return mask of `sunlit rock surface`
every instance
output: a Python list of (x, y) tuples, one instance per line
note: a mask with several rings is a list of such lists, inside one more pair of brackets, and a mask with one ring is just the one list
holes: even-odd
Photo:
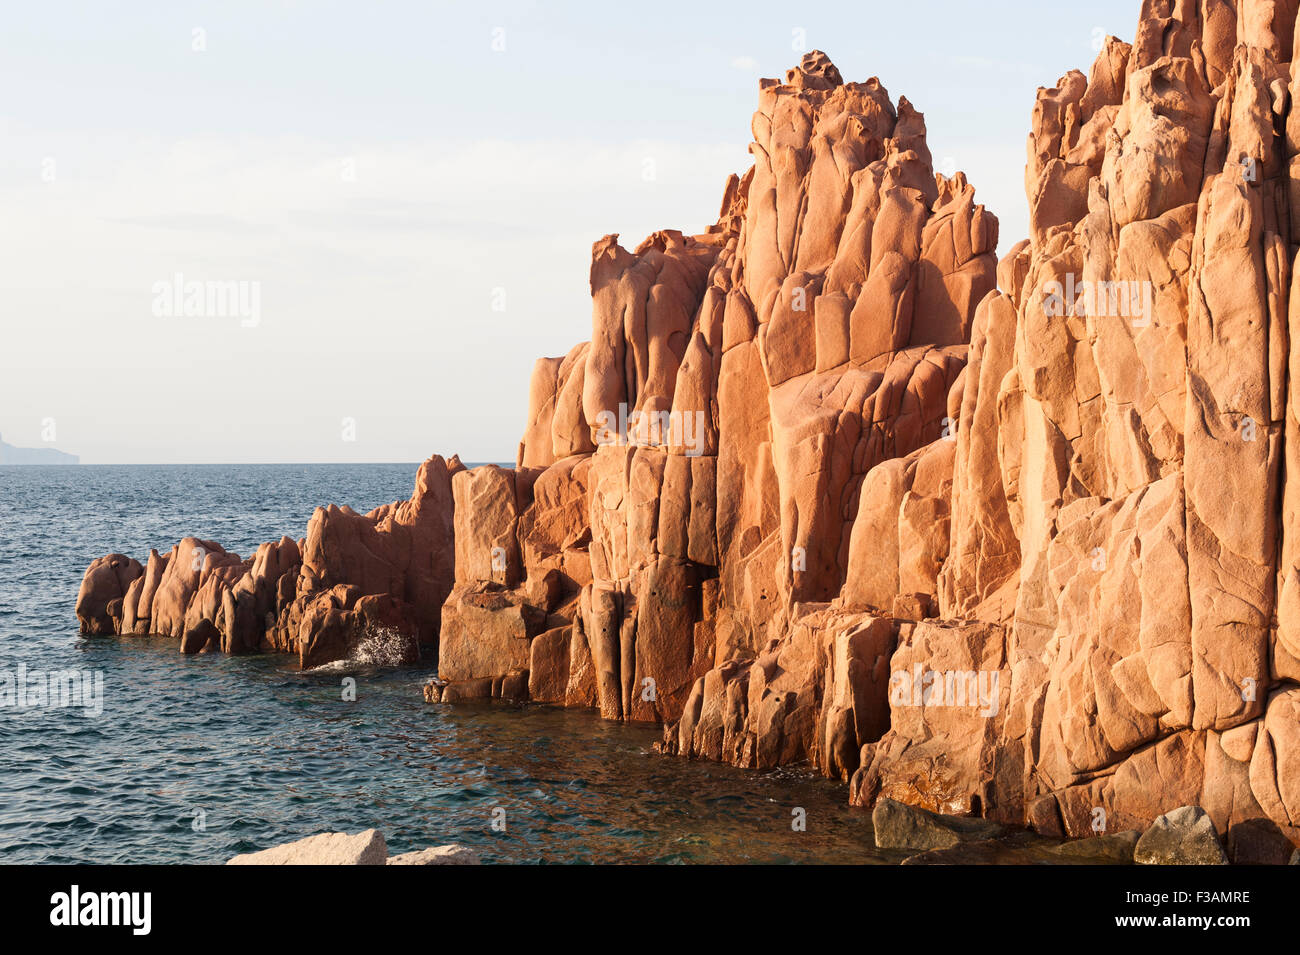
[(308, 666), (338, 658), (376, 628), (408, 640), (400, 661), (440, 642), (439, 674), (424, 690), (431, 703), (491, 696), (597, 709), (604, 718), (662, 722), (665, 752), (761, 768), (803, 762), (847, 783), (854, 805), (891, 801), (1073, 837), (1141, 830), (1175, 808), (1200, 805), (1219, 834), (1260, 819), (1300, 844), (1300, 489), (1300, 315), (1289, 301), (1300, 211), (1300, 114), (1292, 116), (1294, 3), (1206, 4), (1146, 0), (1133, 44), (1108, 39), (1089, 75), (1072, 71), (1033, 104), (1025, 174), (1032, 234), (995, 259), (999, 226), (964, 177), (934, 174), (922, 115), (875, 80), (847, 84), (825, 54), (810, 52), (782, 79), (761, 82), (748, 173), (726, 182), (717, 223), (700, 236), (661, 230), (629, 250), (612, 234), (593, 244), (591, 340), (535, 365), (517, 466), (468, 469), (434, 456), (421, 469), (412, 498), (364, 516), (336, 506), (316, 511), (304, 540), (266, 544), (248, 560), (191, 538), (144, 566), (115, 554), (91, 564), (76, 608), (84, 633), (169, 633), (188, 651), (291, 651)]

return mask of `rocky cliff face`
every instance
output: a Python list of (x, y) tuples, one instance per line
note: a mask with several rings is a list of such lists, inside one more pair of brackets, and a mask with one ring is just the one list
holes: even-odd
[(192, 539), (145, 567), (114, 554), (90, 566), (77, 607), (85, 633), (171, 633), (188, 649), (296, 651), (307, 666), (341, 656), (374, 626), (439, 645), (439, 675), (424, 691), (432, 703), (496, 696), (599, 709), (606, 718), (662, 722), (665, 752), (765, 768), (804, 760), (849, 783), (851, 801), (867, 807), (883, 796), (945, 812), (977, 814), (1072, 836), (1142, 827), (1174, 806), (1202, 804), (1222, 832), (1247, 819), (1267, 819), (1300, 844), (1300, 516), (1300, 390), (1300, 311), (1291, 312), (1292, 217), (1300, 224), (1300, 113), (1292, 118), (1295, 2), (1146, 0), (1133, 46), (1111, 38), (1087, 76), (1073, 71), (1035, 102), (1025, 171), (1032, 234), (996, 262), (997, 225), (964, 178), (934, 175), (922, 116), (875, 81), (846, 84), (824, 54), (810, 53), (781, 81), (764, 81), (753, 123), (753, 169), (726, 184), (718, 222), (701, 236), (659, 231), (629, 252), (609, 235), (592, 247), (592, 340), (536, 365), (517, 468), (464, 468), (435, 457), (422, 467), (413, 499), (367, 515), (318, 509), (304, 541), (267, 544), (249, 562)]

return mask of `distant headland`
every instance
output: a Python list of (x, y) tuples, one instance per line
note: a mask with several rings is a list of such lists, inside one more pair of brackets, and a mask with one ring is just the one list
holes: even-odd
[(0, 439), (0, 466), (5, 465), (76, 465), (80, 463), (78, 456), (50, 448), (20, 448), (9, 444)]

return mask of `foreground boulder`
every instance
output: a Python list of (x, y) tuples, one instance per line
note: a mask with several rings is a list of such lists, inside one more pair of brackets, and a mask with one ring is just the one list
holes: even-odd
[(1204, 810), (1196, 806), (1184, 806), (1158, 817), (1137, 842), (1134, 853), (1134, 860), (1141, 864), (1174, 865), (1227, 865), (1228, 859), (1211, 819)]
[(374, 828), (352, 835), (341, 833), (323, 833), (257, 852), (235, 856), (226, 863), (229, 865), (385, 865), (388, 858), (387, 847), (383, 834)]
[(446, 845), (405, 853), (390, 857), (387, 862), (388, 865), (476, 865), (481, 863), (476, 852), (468, 847), (456, 845)]
[(379, 830), (369, 829), (354, 835), (343, 833), (323, 833), (257, 852), (234, 856), (226, 865), (472, 865), (481, 863), (477, 853), (468, 847), (453, 845), (433, 847), (389, 857), (385, 838)]

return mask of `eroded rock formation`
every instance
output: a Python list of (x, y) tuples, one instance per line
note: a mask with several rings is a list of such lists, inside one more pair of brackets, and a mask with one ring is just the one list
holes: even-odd
[(517, 467), (462, 469), (431, 458), (410, 501), (368, 515), (318, 509), (304, 542), (266, 545), (249, 562), (192, 538), (143, 567), (118, 554), (89, 568), (77, 608), (85, 632), (170, 632), (186, 649), (291, 650), (307, 665), (334, 657), (372, 620), (428, 642), (440, 633), (439, 674), (424, 690), (432, 703), (493, 696), (598, 709), (605, 718), (662, 722), (665, 752), (763, 768), (804, 761), (849, 784), (851, 802), (868, 808), (882, 798), (1072, 836), (1140, 829), (1176, 806), (1203, 805), (1220, 833), (1260, 820), (1300, 844), (1300, 484), (1286, 477), (1300, 469), (1300, 295), (1290, 295), (1300, 207), (1300, 113), (1292, 116), (1295, 2), (1145, 0), (1134, 44), (1109, 39), (1088, 76), (1072, 71), (1034, 104), (1025, 176), (1032, 234), (997, 261), (998, 226), (963, 175), (935, 176), (921, 114), (874, 81), (846, 84), (823, 53), (810, 53), (782, 80), (762, 81), (749, 172), (726, 183), (718, 222), (700, 236), (660, 231), (629, 251), (608, 235), (592, 247), (592, 339), (535, 366)]
[(215, 542), (186, 537), (164, 555), (152, 550), (145, 566), (118, 553), (94, 560), (83, 578), (76, 611), (84, 634), (158, 635), (178, 639), (182, 653), (275, 651), (298, 655), (304, 668), (347, 658), (360, 648), (386, 663), (417, 662), (420, 644), (436, 644), (442, 608), (453, 577), (451, 478), (464, 468), (455, 457), (449, 463), (436, 455), (420, 466), (412, 498), (360, 514), (346, 507), (316, 508), (303, 539), (264, 543), (246, 560)]

